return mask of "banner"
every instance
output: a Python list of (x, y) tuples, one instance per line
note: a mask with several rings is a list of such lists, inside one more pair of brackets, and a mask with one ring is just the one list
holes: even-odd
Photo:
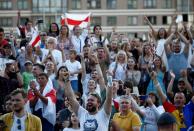
[(85, 14), (75, 14), (65, 13), (65, 16), (60, 17), (62, 18), (61, 20), (61, 24), (66, 24), (68, 25), (70, 30), (72, 30), (75, 25), (77, 25), (81, 27), (82, 28), (87, 28), (88, 24), (90, 21), (90, 17), (91, 13)]
[(41, 41), (40, 36), (38, 32), (39, 31), (34, 31), (32, 35), (32, 38), (30, 42), (29, 41), (29, 45), (33, 46), (31, 47), (35, 47), (39, 46)]

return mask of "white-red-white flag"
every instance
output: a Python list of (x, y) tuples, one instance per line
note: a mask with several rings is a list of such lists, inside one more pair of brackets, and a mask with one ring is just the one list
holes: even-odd
[(90, 21), (90, 17), (91, 13), (85, 14), (75, 14), (65, 13), (65, 17), (62, 18), (61, 23), (66, 22), (64, 23), (68, 25), (70, 30), (72, 30), (75, 25), (77, 25), (81, 27), (82, 28), (87, 28), (88, 24)]
[(38, 32), (39, 31), (34, 31), (32, 35), (32, 38), (30, 42), (29, 41), (29, 45), (33, 46), (31, 47), (35, 47), (39, 46), (41, 41), (40, 36)]

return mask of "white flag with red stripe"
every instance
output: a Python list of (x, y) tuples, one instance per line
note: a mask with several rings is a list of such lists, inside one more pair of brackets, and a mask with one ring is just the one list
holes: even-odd
[(70, 30), (72, 30), (75, 25), (77, 25), (81, 27), (82, 28), (87, 28), (88, 25), (90, 21), (90, 17), (91, 13), (85, 14), (75, 14), (65, 13), (65, 17), (62, 17), (61, 22), (62, 24), (65, 23), (68, 25)]
[(41, 41), (40, 36), (38, 32), (39, 31), (34, 31), (32, 35), (32, 38), (30, 42), (29, 41), (29, 45), (33, 46), (31, 47), (35, 47), (39, 46)]

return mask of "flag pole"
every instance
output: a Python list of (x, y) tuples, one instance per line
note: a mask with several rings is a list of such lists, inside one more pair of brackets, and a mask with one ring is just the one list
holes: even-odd
[(89, 17), (88, 28), (87, 26), (88, 30), (88, 34), (92, 33), (90, 32), (91, 22), (91, 12), (89, 13)]

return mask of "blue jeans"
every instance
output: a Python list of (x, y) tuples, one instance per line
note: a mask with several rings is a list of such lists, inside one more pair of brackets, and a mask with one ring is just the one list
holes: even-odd
[(71, 80), (71, 85), (74, 92), (78, 92), (78, 80)]

